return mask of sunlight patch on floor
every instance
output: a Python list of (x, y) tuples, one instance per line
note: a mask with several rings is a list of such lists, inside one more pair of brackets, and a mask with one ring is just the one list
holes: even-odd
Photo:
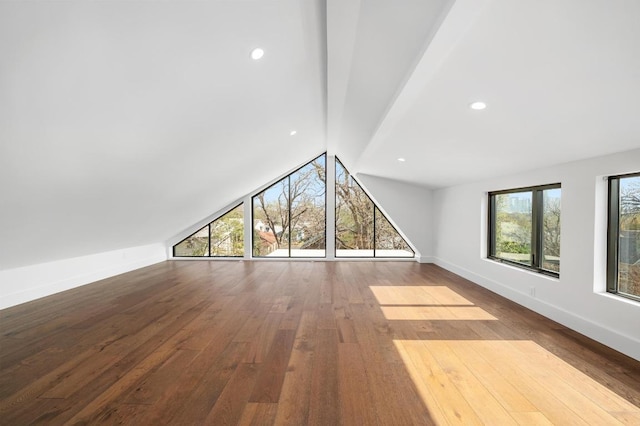
[(369, 286), (380, 305), (381, 310), (387, 320), (498, 320), (482, 308), (477, 307), (471, 302), (446, 286)]
[(424, 340), (394, 340), (395, 345), (413, 381), (432, 417), (439, 424), (480, 424), (493, 425), (540, 424), (579, 425), (640, 424), (640, 409), (542, 347), (532, 341)]
[(381, 310), (387, 320), (498, 320), (494, 317), (479, 307), (449, 307), (419, 306), (415, 307), (399, 306), (380, 306)]
[(378, 301), (380, 305), (468, 305), (472, 306), (474, 304), (452, 290), (448, 287), (444, 286), (369, 286)]

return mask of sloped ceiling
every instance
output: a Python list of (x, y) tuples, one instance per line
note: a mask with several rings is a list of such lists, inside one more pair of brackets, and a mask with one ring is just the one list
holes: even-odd
[[(325, 4), (320, 1), (117, 1), (91, 2), (83, 1), (0, 2), (0, 179), (3, 191), (0, 200), (0, 269), (163, 241), (294, 166), (325, 150), (326, 92)], [(259, 63), (250, 58), (251, 49), (260, 46), (267, 52)], [(295, 137), (289, 136), (292, 129), (299, 131)]]
[[(487, 177), (503, 175), (640, 147), (640, 18), (640, 2), (632, 0), (533, 0), (523, 1), (501, 0), (458, 0), (454, 4), (394, 102), (358, 159), (357, 171), (437, 187), (450, 186)], [(472, 111), (468, 105), (477, 100), (485, 101), (489, 107), (482, 111)], [(396, 161), (400, 156), (408, 160), (402, 165)]]
[[(338, 155), (351, 170), (434, 188), (640, 147), (640, 25), (640, 2), (633, 0), (430, 0), (253, 0), (76, 2), (0, 2), (0, 269), (8, 268), (163, 241), (323, 151)], [(257, 45), (267, 52), (261, 61), (252, 61), (248, 54)], [(485, 111), (471, 111), (468, 104), (481, 99), (489, 105)]]

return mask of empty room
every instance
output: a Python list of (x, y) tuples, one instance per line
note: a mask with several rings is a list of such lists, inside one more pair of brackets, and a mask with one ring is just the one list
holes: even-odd
[(5, 0), (0, 2), (0, 424), (5, 425), (501, 425), (639, 425), (640, 417), (640, 2), (633, 0)]

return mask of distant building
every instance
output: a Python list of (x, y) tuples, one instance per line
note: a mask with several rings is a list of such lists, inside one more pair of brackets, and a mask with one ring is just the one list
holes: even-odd
[(532, 203), (530, 198), (509, 197), (509, 201), (508, 212), (511, 213), (531, 213), (532, 209)]

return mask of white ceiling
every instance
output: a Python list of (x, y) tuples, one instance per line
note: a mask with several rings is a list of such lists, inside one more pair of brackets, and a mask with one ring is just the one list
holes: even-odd
[[(453, 6), (402, 90), (357, 160), (357, 171), (411, 182), (432, 187), (442, 187), (640, 147), (640, 2), (633, 0), (548, 0), (524, 1), (502, 0), (457, 0)], [(489, 107), (483, 111), (473, 111), (467, 107), (475, 100), (485, 101)], [(397, 157), (407, 158), (405, 163), (397, 163)]]
[[(0, 1), (0, 269), (163, 241), (323, 151), (338, 155), (351, 170), (432, 187), (440, 187), (640, 147), (640, 3), (636, 0), (250, 0), (85, 2), (79, 1)], [(256, 45), (265, 48), (265, 58), (255, 63), (248, 55)], [(471, 111), (467, 105), (478, 98), (489, 103), (485, 111)]]

